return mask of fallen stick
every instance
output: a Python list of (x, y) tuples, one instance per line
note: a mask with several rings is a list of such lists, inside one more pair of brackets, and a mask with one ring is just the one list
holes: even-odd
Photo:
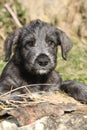
[[(14, 89), (5, 93), (0, 95), (0, 99), (1, 98), (11, 93), (21, 89), (30, 87), (38, 85), (43, 85), (41, 86), (45, 85), (49, 85), (47, 86), (53, 85), (57, 85), (55, 84), (31, 84), (29, 85), (25, 85)], [(29, 91), (28, 89), (29, 93), (32, 93)]]
[(22, 25), (19, 21), (17, 17), (10, 7), (8, 6), (10, 5), (6, 4), (4, 6), (6, 10), (7, 10), (14, 20), (17, 26), (18, 27), (22, 27)]
[(5, 39), (5, 38), (4, 34), (0, 31), (0, 36), (4, 41)]

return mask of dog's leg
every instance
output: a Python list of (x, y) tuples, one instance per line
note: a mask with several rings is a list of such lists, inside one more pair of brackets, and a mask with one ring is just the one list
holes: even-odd
[[(14, 83), (14, 81), (7, 76), (4, 80), (2, 78), (0, 81), (0, 100), (24, 100), (18, 95), (20, 95), (22, 94), (22, 90), (20, 89), (16, 91), (16, 87), (13, 85), (16, 85), (16, 83)], [(12, 83), (13, 83), (13, 84), (12, 85)], [(15, 90), (14, 91), (14, 89), (15, 89)]]
[(87, 105), (87, 85), (77, 82), (73, 81), (64, 81), (60, 87), (60, 89), (68, 94), (73, 97), (77, 100), (81, 102), (82, 103), (86, 103)]

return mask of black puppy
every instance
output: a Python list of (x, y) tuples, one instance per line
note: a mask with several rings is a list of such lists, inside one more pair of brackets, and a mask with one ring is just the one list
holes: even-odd
[[(85, 85), (80, 84), (73, 81), (69, 81), (63, 82), (62, 81), (58, 73), (54, 70), (56, 66), (57, 60), (57, 45), (61, 46), (62, 56), (66, 61), (67, 54), (69, 50), (70, 50), (72, 46), (70, 40), (66, 34), (64, 32), (57, 28), (44, 22), (39, 20), (36, 20), (31, 22), (28, 26), (21, 28), (18, 29), (6, 39), (5, 44), (5, 50), (6, 54), (5, 61), (6, 61), (10, 60), (4, 69), (1, 76), (0, 81), (0, 92), (3, 93), (19, 87), (21, 86), (28, 85), (32, 84), (31, 88), (30, 86), (28, 87), (31, 92), (42, 91), (49, 91), (62, 90), (66, 92), (70, 95), (74, 97), (76, 99), (83, 102), (87, 102), (87, 98), (86, 100), (87, 94), (87, 89)], [(19, 90), (14, 93), (12, 93), (11, 98), (13, 97), (15, 100), (17, 92), (18, 93), (25, 93), (27, 89), (23, 89)], [(12, 58), (10, 59), (12, 52), (14, 46), (16, 46)]]

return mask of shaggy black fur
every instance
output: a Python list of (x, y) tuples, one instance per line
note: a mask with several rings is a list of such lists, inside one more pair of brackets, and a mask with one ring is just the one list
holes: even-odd
[[(61, 48), (62, 56), (66, 61), (68, 51), (71, 49), (72, 45), (70, 40), (66, 34), (64, 32), (57, 28), (44, 22), (39, 20), (36, 20), (31, 22), (28, 26), (21, 28), (18, 29), (6, 39), (5, 44), (5, 50), (6, 54), (5, 61), (9, 61), (5, 68), (4, 69), (1, 75), (0, 82), (0, 93), (4, 93), (11, 90), (12, 89), (17, 88), (24, 85), (36, 84), (38, 84), (27, 88), (29, 88), (31, 92), (42, 91), (53, 91), (61, 89), (62, 90), (66, 92), (70, 95), (74, 97), (76, 99), (83, 102), (87, 102), (87, 88), (85, 85), (77, 83), (73, 81), (69, 81), (63, 82), (62, 81), (58, 73), (54, 70), (56, 66), (57, 62), (57, 50), (58, 44)], [(12, 93), (12, 94), (11, 98), (16, 99), (16, 94), (19, 93), (25, 93), (27, 89), (23, 89)], [(16, 46), (13, 55), (11, 58), (12, 51), (15, 45)], [(52, 84), (50, 85), (44, 85), (46, 84)], [(39, 84), (44, 84), (42, 85), (37, 85)]]

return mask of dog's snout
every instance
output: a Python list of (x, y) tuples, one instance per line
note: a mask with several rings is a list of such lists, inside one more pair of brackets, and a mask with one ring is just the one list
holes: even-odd
[(37, 58), (37, 62), (40, 66), (44, 67), (48, 65), (49, 61), (49, 57), (48, 56), (44, 54), (40, 54)]

